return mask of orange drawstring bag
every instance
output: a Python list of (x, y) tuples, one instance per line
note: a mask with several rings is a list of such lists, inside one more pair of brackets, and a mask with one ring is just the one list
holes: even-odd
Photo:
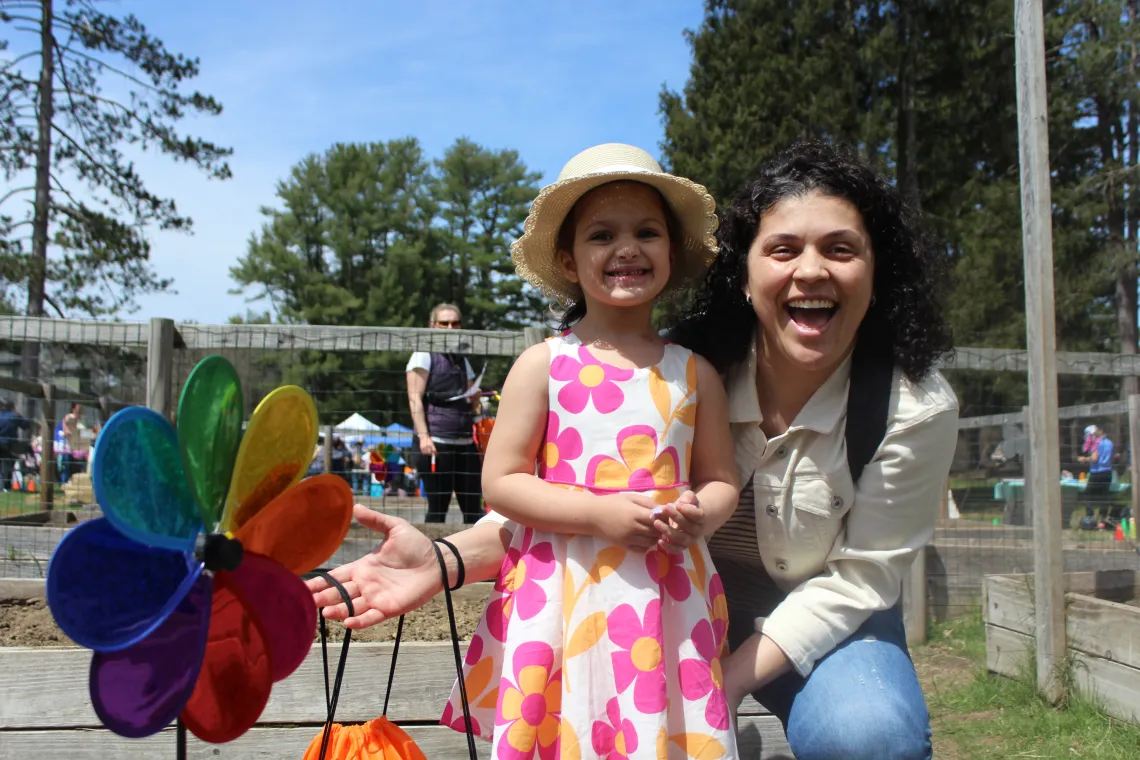
[[(301, 760), (427, 760), (423, 752), (406, 732), (386, 717), (405, 617), (400, 617), (393, 649), (388, 682), (381, 716), (360, 725), (343, 725), (333, 722), (347, 659), (351, 630), (346, 628), (336, 673), (330, 693), (328, 672), (327, 629), (323, 615), (318, 613), (325, 678), (327, 713), (326, 723), (322, 733), (314, 737)], [(470, 760), (478, 760), (463, 675), (457, 628), (444, 560), (438, 545), (432, 542), (444, 579), (444, 591), (450, 626), (462, 706), (466, 722), (467, 740)], [(337, 589), (347, 605), (350, 618), (354, 613), (351, 598), (341, 584), (324, 571), (317, 573)]]

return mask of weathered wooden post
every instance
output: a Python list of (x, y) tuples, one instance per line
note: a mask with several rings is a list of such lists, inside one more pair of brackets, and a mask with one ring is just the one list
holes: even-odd
[(1064, 661), (1066, 640), (1061, 531), (1061, 508), (1052, 240), (1044, 29), (1042, 0), (1015, 0), (1016, 79), (1019, 133), (1024, 273), (1025, 277), (1029, 401), (1027, 425), (1030, 457), (1026, 478), (1028, 494), (1033, 501), (1036, 638), (1036, 664), (1038, 687), (1045, 697), (1055, 702), (1064, 697), (1065, 686), (1057, 671)]
[(42, 420), (40, 490), (41, 510), (48, 513), (53, 509), (54, 495), (54, 485), (58, 476), (56, 472), (56, 457), (54, 447), (55, 413), (55, 398), (54, 387), (49, 383), (42, 383)]
[(147, 385), (146, 406), (170, 419), (173, 411), (172, 393), (174, 339), (174, 323), (171, 319), (151, 318), (147, 350)]
[(1135, 521), (1140, 514), (1140, 464), (1137, 460), (1137, 446), (1140, 442), (1140, 395), (1129, 395), (1128, 400), (1129, 430), (1130, 431), (1129, 442), (1131, 481), (1130, 493), (1131, 497), (1131, 520)]

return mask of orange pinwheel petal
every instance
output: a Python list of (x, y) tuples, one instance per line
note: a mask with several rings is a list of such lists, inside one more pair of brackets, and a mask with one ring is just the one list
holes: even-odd
[(309, 478), (284, 492), (262, 509), (234, 534), (246, 550), (269, 557), (297, 575), (309, 572), (331, 557), (344, 540), (352, 520), (353, 494), (346, 482), (337, 475), (325, 474)]
[(215, 576), (209, 633), (202, 667), (194, 690), (181, 715), (188, 729), (201, 740), (214, 743), (225, 743), (238, 738), (256, 723), (268, 700), (273, 680), (273, 665), (265, 632), (256, 616), (248, 613), (244, 600), (227, 572), (218, 572)]

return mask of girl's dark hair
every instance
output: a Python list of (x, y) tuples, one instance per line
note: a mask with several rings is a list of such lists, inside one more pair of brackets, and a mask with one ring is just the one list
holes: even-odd
[(857, 208), (871, 239), (874, 262), (873, 301), (855, 338), (863, 354), (890, 360), (912, 380), (921, 380), (952, 345), (936, 291), (941, 261), (923, 239), (917, 218), (894, 187), (875, 173), (854, 152), (817, 141), (798, 142), (767, 163), (724, 212), (718, 231), (720, 252), (691, 299), (690, 316), (671, 332), (672, 339), (706, 357), (721, 372), (745, 360), (758, 327), (755, 312), (744, 296), (749, 252), (764, 214), (781, 201), (816, 193), (847, 200)]
[[(557, 233), (555, 255), (564, 250), (572, 252), (576, 227), (578, 206), (589, 193), (614, 183), (605, 183), (583, 194), (566, 215)], [(558, 332), (566, 332), (586, 316), (587, 308), (584, 299), (577, 298), (559, 312)], [(659, 190), (651, 185), (646, 184), (659, 198), (662, 208), (670, 241), (675, 251), (681, 242), (681, 227), (675, 213)]]

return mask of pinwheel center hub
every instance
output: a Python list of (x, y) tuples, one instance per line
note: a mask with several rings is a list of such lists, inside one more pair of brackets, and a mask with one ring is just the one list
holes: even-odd
[(243, 556), (243, 547), (239, 540), (225, 534), (217, 533), (199, 534), (195, 553), (199, 560), (203, 562), (207, 570), (214, 572), (221, 570), (226, 571), (234, 571), (241, 563)]

